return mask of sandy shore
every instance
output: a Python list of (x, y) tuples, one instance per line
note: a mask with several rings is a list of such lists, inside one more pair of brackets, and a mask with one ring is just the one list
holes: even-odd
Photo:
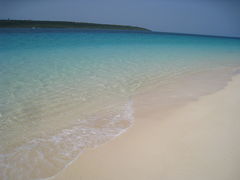
[(113, 140), (95, 149), (88, 150), (83, 154), (73, 163), (56, 176), (54, 179), (59, 180), (239, 180), (240, 178), (240, 111), (240, 76), (235, 76), (231, 82), (223, 89), (213, 94), (202, 97), (195, 101), (164, 115), (157, 107), (153, 107), (150, 111), (141, 111), (137, 110), (135, 114), (135, 123), (127, 132)]

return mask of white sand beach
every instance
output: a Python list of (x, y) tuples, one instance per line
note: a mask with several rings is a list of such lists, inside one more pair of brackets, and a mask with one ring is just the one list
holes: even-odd
[(89, 149), (84, 153), (75, 161), (56, 176), (54, 180), (148, 180), (236, 180), (240, 179), (240, 140), (239, 142), (240, 132), (240, 75), (234, 77), (225, 88), (213, 94), (200, 97), (198, 100), (190, 102), (182, 107), (173, 109), (167, 113), (163, 113), (158, 106), (153, 106), (150, 111), (144, 109), (135, 104), (135, 121), (133, 126), (125, 133), (111, 141), (94, 149)]

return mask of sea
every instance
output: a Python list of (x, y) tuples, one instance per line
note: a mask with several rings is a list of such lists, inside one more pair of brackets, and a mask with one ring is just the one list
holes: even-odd
[(163, 94), (164, 102), (168, 101), (173, 102), (192, 96), (196, 98), (202, 95), (210, 93), (224, 87), (231, 77), (240, 72), (240, 39), (221, 37), (148, 32), (103, 30), (56, 29), (7, 29), (0, 29), (0, 180), (24, 180), (47, 179), (54, 176), (70, 164), (87, 149), (94, 148), (111, 140), (125, 132), (138, 120), (134, 118), (135, 106), (135, 97), (155, 90)]

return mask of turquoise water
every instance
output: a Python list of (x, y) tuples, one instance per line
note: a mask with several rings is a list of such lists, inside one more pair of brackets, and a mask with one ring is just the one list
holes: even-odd
[[(51, 29), (44, 30), (18, 29), (12, 30), (0, 30), (0, 145), (0, 176), (4, 179), (31, 179), (46, 178), (54, 175), (67, 165), (85, 149), (99, 145), (122, 133), (132, 124), (134, 117), (134, 106), (133, 97), (139, 93), (145, 92), (149, 89), (156, 87), (167, 91), (172, 83), (173, 85), (179, 77), (187, 77), (194, 73), (218, 72), (229, 75), (233, 74), (240, 65), (240, 39), (193, 36), (153, 33), (138, 33), (106, 31), (57, 30)], [(167, 94), (174, 95), (178, 89), (176, 88)], [(206, 88), (202, 79), (202, 88)], [(224, 80), (216, 77), (219, 81)]]

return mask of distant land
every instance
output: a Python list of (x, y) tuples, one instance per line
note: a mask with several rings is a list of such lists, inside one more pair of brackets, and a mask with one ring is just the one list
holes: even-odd
[(104, 24), (90, 23), (75, 22), (61, 21), (47, 21), (29, 20), (0, 20), (0, 28), (74, 28), (93, 29), (104, 29), (109, 30), (107, 29), (118, 30), (124, 30), (143, 31), (150, 31), (150, 30), (145, 28), (133, 26), (121, 25)]

